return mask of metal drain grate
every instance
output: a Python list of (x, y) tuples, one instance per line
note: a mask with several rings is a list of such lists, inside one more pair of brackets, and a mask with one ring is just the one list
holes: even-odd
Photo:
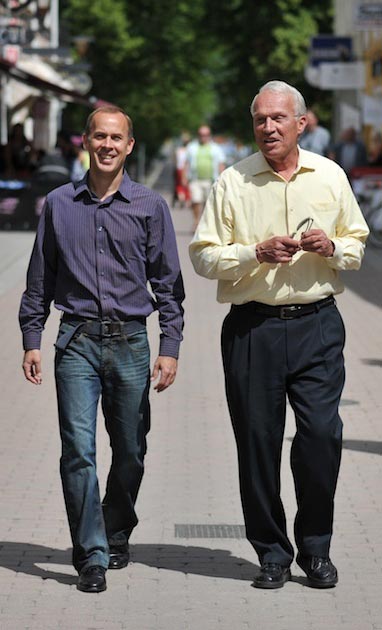
[(228, 538), (239, 539), (246, 538), (244, 525), (216, 524), (174, 524), (175, 538)]

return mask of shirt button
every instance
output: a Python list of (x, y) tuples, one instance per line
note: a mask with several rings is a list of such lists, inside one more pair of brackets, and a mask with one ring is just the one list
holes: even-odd
[(103, 254), (104, 252), (103, 248), (102, 250), (101, 248), (99, 251), (100, 254)]
[(103, 294), (102, 299), (107, 299), (107, 297), (108, 296), (104, 295)]
[(100, 232), (104, 229), (102, 228), (104, 227), (100, 226), (96, 229)]
[(106, 274), (104, 272), (100, 272), (100, 275), (103, 276)]

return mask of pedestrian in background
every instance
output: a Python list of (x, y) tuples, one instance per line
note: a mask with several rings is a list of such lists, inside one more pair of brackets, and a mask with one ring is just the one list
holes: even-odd
[(306, 126), (298, 141), (300, 147), (323, 156), (328, 156), (331, 143), (331, 137), (329, 131), (319, 124), (319, 119), (313, 110), (308, 109), (306, 113)]
[(188, 133), (182, 133), (180, 145), (175, 148), (174, 163), (175, 161), (175, 178), (174, 203), (179, 202), (181, 207), (188, 205), (190, 198), (189, 186), (185, 180), (185, 168), (187, 156), (187, 146), (191, 139)]
[[(79, 574), (78, 590), (97, 593), (106, 589), (105, 570), (125, 568), (129, 559), (128, 540), (138, 521), (134, 507), (142, 477), (147, 434), (150, 424), (149, 392), (150, 360), (145, 319), (157, 308), (161, 330), (159, 355), (154, 364), (151, 380), (157, 380), (155, 388), (160, 393), (173, 383), (176, 375), (178, 352), (182, 334), (184, 292), (173, 228), (167, 203), (158, 194), (131, 180), (123, 167), (134, 146), (132, 121), (120, 108), (105, 105), (89, 115), (82, 141), (90, 157), (90, 171), (80, 182), (70, 183), (49, 193), (41, 217), (28, 271), (26, 290), (23, 295), (19, 314), (25, 352), (23, 366), (26, 379), (37, 386), (42, 382), (40, 342), (52, 301), (63, 312), (56, 345), (55, 372), (62, 451), (60, 469), (73, 546), (73, 563)], [(96, 469), (96, 416), (100, 397), (113, 456), (104, 499), (101, 506)], [(148, 282), (156, 299), (147, 288)]]
[(338, 411), (344, 380), (344, 326), (333, 296), (344, 290), (338, 271), (360, 268), (368, 229), (343, 169), (330, 160), (299, 148), (297, 143), (306, 123), (306, 109), (303, 97), (295, 88), (281, 81), (271, 81), (261, 88), (251, 104), (255, 139), (260, 151), (224, 171), (214, 186), (189, 250), (196, 273), (218, 281), (218, 301), (233, 304), (223, 324), (222, 348), (227, 398), (238, 449), (241, 494), (247, 537), (260, 558), (261, 570), (254, 580), (254, 587), (279, 589), (291, 577), (290, 566), (294, 557), (294, 550), (287, 533), (285, 513), (280, 496), (280, 467), (287, 397), (295, 415), (296, 431), (290, 452), (298, 506), (294, 529), (298, 563), (307, 575), (311, 586), (319, 588), (333, 587), (338, 581), (337, 571), (329, 556), (332, 533), (335, 492), (341, 456), (342, 424)]
[(194, 221), (194, 230), (197, 227), (199, 220), (212, 185), (224, 168), (224, 153), (217, 143), (212, 140), (211, 131), (208, 126), (204, 125), (198, 129), (198, 139), (189, 143), (187, 150), (187, 156), (185, 170), (185, 181), (189, 186), (191, 198), (191, 203)]
[(350, 178), (351, 176), (351, 172), (353, 168), (363, 167), (368, 164), (368, 159), (366, 147), (362, 139), (358, 138), (356, 130), (352, 127), (350, 127), (343, 130), (340, 137), (340, 141), (335, 145), (330, 155), (343, 169)]

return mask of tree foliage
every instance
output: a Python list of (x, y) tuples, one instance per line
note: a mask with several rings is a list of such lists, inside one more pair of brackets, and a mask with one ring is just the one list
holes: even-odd
[(248, 107), (261, 84), (272, 78), (286, 80), (302, 90), (310, 103), (320, 98), (322, 112), (329, 111), (327, 96), (316, 92), (305, 83), (304, 74), (311, 35), (331, 32), (332, 0), (160, 0), (101, 0), (62, 0), (62, 14), (73, 36), (84, 34), (94, 37), (88, 58), (92, 66), (93, 91), (99, 98), (116, 103), (127, 110), (133, 118), (138, 140), (144, 141), (150, 152), (154, 152), (165, 138), (186, 129), (194, 131), (201, 122), (211, 122), (216, 130), (248, 139), (252, 135)]

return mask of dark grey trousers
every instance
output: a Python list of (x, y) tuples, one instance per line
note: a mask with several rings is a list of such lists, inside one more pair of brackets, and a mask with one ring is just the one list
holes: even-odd
[(316, 312), (290, 321), (256, 314), (250, 304), (232, 308), (224, 321), (222, 333), (222, 350), (228, 403), (238, 450), (240, 485), (247, 537), (259, 556), (260, 562), (276, 562), (288, 567), (293, 559), (294, 551), (287, 534), (285, 514), (280, 495), (280, 462), (285, 423), (286, 403), (288, 398), (295, 415), (296, 431), (291, 450), (291, 465), (294, 479), (298, 509), (295, 521), (295, 539), (298, 550), (304, 555), (328, 556), (332, 533), (334, 498), (341, 457), (342, 423), (337, 411), (345, 379), (343, 352), (345, 333), (342, 320), (335, 304)]

